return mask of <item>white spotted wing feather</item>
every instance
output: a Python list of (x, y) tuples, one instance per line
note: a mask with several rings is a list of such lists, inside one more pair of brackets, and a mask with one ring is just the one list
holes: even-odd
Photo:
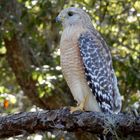
[(85, 69), (85, 73), (88, 84), (93, 93), (96, 98), (97, 102), (98, 102), (100, 107), (103, 112), (117, 113), (120, 111), (121, 107), (121, 99), (119, 91), (117, 85), (117, 81), (112, 65), (112, 61), (110, 53), (108, 48), (105, 42), (97, 32), (85, 32), (84, 34), (83, 32), (79, 38), (79, 43), (80, 51), (83, 62)]

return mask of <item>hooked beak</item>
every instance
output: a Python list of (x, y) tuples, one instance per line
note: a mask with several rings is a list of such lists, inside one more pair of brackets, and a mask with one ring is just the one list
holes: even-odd
[(60, 16), (58, 16), (55, 18), (56, 22), (61, 22), (62, 20)]

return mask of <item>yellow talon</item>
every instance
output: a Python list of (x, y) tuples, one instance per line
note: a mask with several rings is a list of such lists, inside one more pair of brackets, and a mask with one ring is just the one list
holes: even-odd
[(75, 107), (71, 107), (70, 110), (71, 114), (72, 113), (79, 110), (82, 111), (84, 111), (84, 108), (88, 98), (89, 98), (89, 93), (79, 105)]
[(72, 113), (79, 110), (82, 111), (84, 110), (84, 102), (81, 102), (78, 106), (74, 107), (71, 107), (70, 109), (71, 114)]

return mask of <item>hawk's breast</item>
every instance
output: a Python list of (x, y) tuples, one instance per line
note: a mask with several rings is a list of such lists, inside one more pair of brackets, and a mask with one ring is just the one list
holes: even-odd
[(63, 34), (62, 34), (60, 46), (60, 51), (61, 55), (60, 55), (62, 71), (66, 81), (73, 95), (73, 96), (78, 103), (82, 102), (87, 95), (89, 95), (89, 99), (87, 101), (85, 108), (87, 110), (95, 111), (99, 111), (99, 108), (94, 96), (93, 95), (87, 83), (83, 63), (80, 52), (80, 49), (78, 45), (78, 39), (80, 35), (82, 30), (78, 27), (77, 26), (76, 30), (72, 31), (69, 28), (64, 30)]

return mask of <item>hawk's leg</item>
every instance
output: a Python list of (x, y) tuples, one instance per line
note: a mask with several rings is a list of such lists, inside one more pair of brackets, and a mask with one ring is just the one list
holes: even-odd
[(70, 110), (71, 114), (72, 113), (79, 110), (81, 111), (85, 111), (84, 110), (85, 105), (89, 98), (89, 94), (85, 96), (83, 100), (82, 102), (81, 100), (81, 103), (75, 107), (71, 107)]

